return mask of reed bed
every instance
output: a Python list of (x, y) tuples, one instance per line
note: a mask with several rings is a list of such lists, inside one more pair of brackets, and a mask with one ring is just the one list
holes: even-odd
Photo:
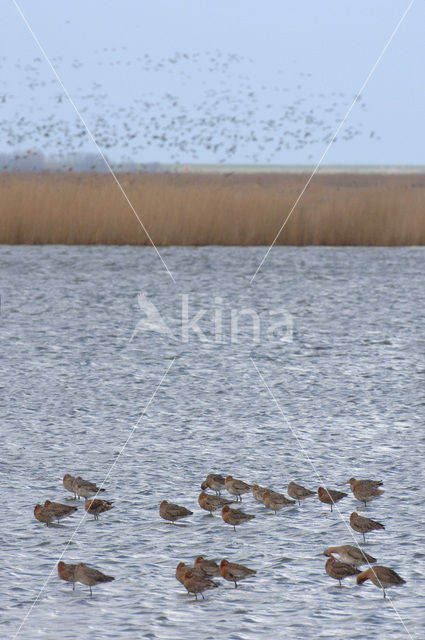
[[(308, 179), (308, 174), (276, 173), (177, 174), (119, 174), (119, 180), (155, 245), (270, 245)], [(150, 241), (112, 177), (108, 174), (32, 173), (5, 173), (0, 176), (0, 244), (81, 244), (148, 245)], [(277, 240), (280, 245), (425, 245), (425, 174), (379, 174), (367, 173), (323, 173), (316, 175)]]

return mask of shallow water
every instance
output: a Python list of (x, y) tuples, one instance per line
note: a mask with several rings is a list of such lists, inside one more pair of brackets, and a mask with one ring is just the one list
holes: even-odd
[[(152, 249), (131, 247), (0, 247), (2, 353), (1, 470), (3, 505), (1, 512), (1, 637), (22, 638), (211, 638), (252, 639), (260, 637), (362, 639), (424, 637), (424, 468), (423, 389), (424, 359), (423, 248), (275, 248), (251, 286), (249, 281), (265, 251), (261, 248), (165, 248), (161, 252), (176, 281), (175, 285)], [(234, 532), (219, 516), (210, 517), (197, 506), (199, 485), (209, 471), (222, 472), (283, 491), (292, 478), (313, 489), (323, 483), (338, 489), (350, 476), (383, 478), (385, 494), (365, 508), (350, 495), (339, 503), (339, 512), (332, 513), (314, 497), (275, 516), (246, 495), (242, 507), (257, 517)], [(387, 529), (369, 534), (364, 549), (408, 580), (404, 587), (390, 590), (387, 601), (370, 581), (358, 588), (351, 577), (341, 587), (324, 573), (324, 547), (361, 540), (346, 524), (354, 509), (384, 523)], [(60, 482), (65, 472), (105, 482), (105, 497), (115, 500), (115, 508), (97, 521), (83, 518), (83, 507), (57, 527), (46, 527), (32, 517), (35, 502), (70, 499)], [(197, 554), (241, 562), (259, 572), (236, 589), (220, 580), (220, 587), (196, 602), (173, 577), (178, 561), (192, 562)], [(73, 587), (57, 578), (55, 565), (61, 554), (66, 562), (83, 561), (116, 577), (114, 582), (95, 587), (91, 598), (85, 585)], [(175, 526), (159, 519), (157, 507), (163, 498), (192, 508), (194, 514)], [(136, 297), (142, 291), (160, 312), (169, 332), (161, 333), (158, 319), (147, 327)], [(187, 303), (189, 318), (204, 310), (199, 326), (207, 343), (192, 331), (182, 339), (182, 307)], [(229, 314), (250, 308), (232, 331)], [(283, 325), (271, 339), (266, 332), (277, 317)], [(253, 342), (253, 321), (259, 330), (259, 342)]]

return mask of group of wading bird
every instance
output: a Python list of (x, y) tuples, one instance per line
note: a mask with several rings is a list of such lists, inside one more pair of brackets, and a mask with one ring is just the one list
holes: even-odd
[[(198, 505), (212, 515), (214, 511), (221, 510), (222, 519), (236, 531), (236, 527), (254, 518), (254, 515), (229, 506), (235, 502), (242, 501), (242, 494), (252, 493), (253, 498), (275, 513), (279, 510), (297, 503), (317, 493), (294, 482), (288, 483), (287, 492), (291, 500), (283, 494), (256, 484), (252, 485), (228, 475), (209, 474), (201, 485), (202, 490), (198, 497)], [(356, 575), (357, 585), (369, 580), (382, 589), (385, 598), (387, 587), (405, 584), (405, 580), (390, 568), (378, 565), (370, 566), (377, 560), (357, 546), (339, 545), (326, 548), (323, 554), (328, 557), (325, 568), (327, 574), (341, 583), (341, 579)], [(181, 562), (176, 567), (176, 579), (184, 585), (188, 593), (194, 593), (196, 600), (199, 592), (204, 599), (203, 591), (219, 586), (212, 578), (219, 575), (236, 586), (240, 580), (255, 575), (257, 571), (223, 558), (220, 563), (197, 556), (193, 567)], [(74, 494), (74, 499), (85, 498), (85, 510), (97, 520), (100, 514), (113, 508), (112, 502), (94, 497), (105, 490), (92, 482), (67, 474), (62, 478), (65, 489)], [(92, 586), (115, 579), (82, 563), (70, 564), (60, 561), (58, 565), (58, 574), (61, 579), (72, 583), (79, 582), (88, 586), (92, 596)], [(77, 511), (77, 507), (45, 500), (44, 506), (37, 504), (34, 509), (36, 519), (49, 525)], [(348, 483), (355, 498), (365, 504), (384, 493), (380, 487), (383, 481), (350, 479)], [(365, 542), (365, 534), (372, 531), (385, 529), (383, 524), (353, 512), (350, 517), (350, 525), (353, 530), (362, 534)], [(160, 505), (159, 514), (162, 518), (174, 524), (176, 520), (192, 515), (192, 511), (183, 506), (173, 504), (163, 500)], [(317, 492), (318, 499), (331, 507), (349, 494), (340, 491), (319, 487)], [(221, 490), (225, 490), (236, 499), (231, 500), (221, 496)], [(367, 564), (369, 569), (361, 572), (358, 567)], [(215, 493), (205, 493), (209, 489)]]
[[(236, 501), (242, 501), (242, 495), (251, 492), (254, 498), (276, 514), (278, 510), (298, 503), (316, 493), (294, 482), (288, 483), (287, 492), (292, 499), (288, 499), (284, 494), (256, 484), (252, 485), (231, 476), (224, 477), (218, 474), (209, 474), (201, 486), (202, 490), (198, 497), (198, 503), (201, 508), (211, 513), (221, 509), (222, 520), (234, 528), (254, 518), (254, 515), (228, 506), (235, 501), (220, 496), (223, 489), (236, 498)], [(358, 546), (341, 545), (325, 548), (324, 555), (328, 557), (325, 566), (326, 573), (341, 584), (341, 580), (349, 576), (357, 575), (357, 585), (369, 580), (382, 589), (385, 597), (387, 587), (405, 584), (405, 580), (390, 568), (378, 565), (370, 566), (377, 561)], [(234, 583), (236, 589), (238, 581), (256, 574), (256, 570), (222, 559), (220, 563), (197, 556), (193, 568), (181, 562), (176, 567), (176, 579), (183, 584), (189, 593), (200, 594), (204, 597), (203, 592), (219, 585), (212, 578), (216, 575)], [(355, 498), (365, 504), (384, 493), (380, 487), (383, 481), (350, 479), (348, 483)], [(365, 534), (371, 531), (385, 528), (383, 524), (353, 512), (350, 517), (350, 526), (355, 531), (362, 534), (365, 542)], [(173, 522), (194, 513), (185, 507), (164, 501), (160, 505), (159, 514), (164, 519)], [(330, 505), (332, 511), (333, 505), (349, 494), (340, 491), (319, 487), (317, 492), (318, 499), (323, 503)], [(367, 563), (370, 568), (361, 572), (358, 567)], [(214, 491), (215, 495), (206, 493), (207, 488)], [(340, 557), (335, 559), (334, 554)]]
[[(113, 508), (113, 502), (97, 498), (89, 499), (105, 490), (102, 488), (98, 488), (96, 484), (86, 480), (79, 476), (74, 477), (69, 474), (65, 474), (63, 478), (63, 484), (66, 490), (74, 494), (74, 499), (82, 497), (86, 499), (85, 504), (85, 509), (87, 513), (92, 514), (96, 520), (101, 513), (108, 511)], [(77, 564), (70, 564), (60, 561), (58, 564), (58, 575), (61, 579), (73, 583), (73, 589), (75, 589), (75, 582), (79, 582), (90, 587), (90, 595), (92, 595), (92, 586), (105, 582), (109, 582), (115, 579), (111, 576), (109, 576), (94, 568), (89, 567), (81, 562)], [(59, 521), (77, 511), (77, 507), (46, 500), (44, 505), (37, 504), (34, 509), (34, 515), (38, 521), (45, 523), (48, 526), (55, 522), (59, 523)]]

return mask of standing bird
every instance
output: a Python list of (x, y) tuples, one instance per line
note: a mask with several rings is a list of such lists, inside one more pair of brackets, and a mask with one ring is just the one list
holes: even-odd
[(206, 479), (201, 483), (201, 488), (204, 492), (208, 488), (216, 492), (219, 496), (221, 491), (225, 489), (225, 478), (221, 475), (212, 473), (207, 475)]
[(110, 501), (98, 499), (85, 500), (85, 509), (87, 513), (94, 515), (94, 519), (97, 520), (100, 514), (110, 510), (113, 508), (113, 503)]
[(353, 477), (352, 477), (344, 484), (350, 484), (350, 487), (353, 492), (353, 486), (357, 484), (358, 485), (362, 487), (371, 487), (376, 488), (382, 485), (383, 481), (378, 480), (366, 479), (357, 479)]
[(244, 512), (239, 509), (231, 509), (228, 505), (224, 505), (222, 509), (222, 519), (227, 523), (233, 526), (233, 527), (236, 532), (236, 526), (237, 526), (256, 517), (255, 516)]
[(339, 581), (339, 586), (341, 586), (341, 580), (349, 576), (356, 575), (361, 572), (351, 564), (347, 564), (339, 561), (331, 555), (328, 559), (325, 564), (325, 569), (327, 574), (331, 577)]
[(66, 490), (74, 494), (74, 499), (78, 498), (76, 493), (75, 486), (75, 477), (74, 477), (67, 473), (67, 474), (64, 475), (63, 480), (63, 484)]
[(289, 506), (295, 504), (295, 500), (290, 500), (286, 498), (283, 494), (267, 489), (263, 493), (263, 504), (269, 509), (273, 510), (276, 514), (278, 510), (284, 507)]
[(205, 590), (218, 587), (218, 583), (204, 576), (200, 576), (192, 569), (187, 569), (184, 574), (183, 581), (184, 585), (189, 593), (194, 593), (197, 601), (197, 594), (201, 593), (202, 598), (205, 599), (203, 593)]
[(207, 494), (205, 492), (201, 492), (198, 497), (198, 503), (201, 508), (207, 511), (209, 511), (212, 516), (212, 512), (222, 508), (225, 505), (232, 504), (232, 501), (215, 495)]
[(324, 551), (324, 556), (332, 557), (332, 554), (337, 554), (339, 557), (341, 562), (357, 567), (363, 564), (370, 564), (376, 562), (376, 559), (368, 554), (358, 547), (350, 545), (342, 545), (329, 547)]
[(35, 518), (41, 522), (45, 523), (47, 526), (55, 520), (55, 517), (52, 511), (44, 507), (38, 503), (34, 508), (34, 514)]
[(222, 559), (219, 565), (219, 570), (222, 577), (226, 580), (234, 583), (237, 589), (237, 583), (241, 580), (249, 577), (256, 574), (256, 570), (251, 569), (244, 566), (240, 564), (230, 562), (226, 559)]
[(46, 500), (43, 507), (38, 504), (34, 509), (34, 514), (37, 519), (42, 522), (45, 522), (47, 525), (56, 520), (58, 523), (60, 519), (64, 518), (73, 513), (77, 510), (77, 507), (66, 505), (59, 503), (53, 502)]
[(73, 584), (73, 591), (75, 588), (75, 580), (76, 582), (75, 574), (76, 564), (67, 564), (61, 560), (57, 565), (59, 579), (60, 578), (65, 581), (72, 582)]
[(287, 490), (289, 496), (294, 499), (298, 501), (300, 505), (302, 500), (310, 496), (315, 495), (315, 491), (310, 490), (301, 485), (295, 483), (295, 482), (291, 481), (288, 485)]
[(263, 503), (263, 495), (266, 490), (266, 488), (256, 484), (255, 483), (252, 487), (252, 493), (255, 500), (261, 503)]
[(225, 480), (225, 487), (228, 492), (232, 495), (234, 495), (242, 501), (241, 494), (247, 493), (251, 491), (251, 486), (243, 481), (238, 479), (234, 479), (232, 476), (228, 475)]
[(106, 490), (103, 488), (99, 488), (96, 484), (86, 480), (79, 476), (74, 478), (74, 484), (73, 482), (75, 492), (77, 493), (78, 497), (83, 497), (87, 499), (95, 495), (100, 492), (104, 492)]
[(197, 556), (194, 563), (194, 567), (204, 573), (205, 575), (210, 576), (220, 575), (219, 572), (219, 565), (213, 560), (204, 559), (202, 556)]
[(369, 518), (362, 516), (355, 512), (350, 514), (350, 524), (351, 528), (355, 531), (363, 534), (363, 539), (365, 543), (365, 533), (374, 530), (380, 530), (385, 529), (385, 526), (382, 524)]
[(357, 577), (357, 584), (361, 584), (367, 580), (370, 579), (374, 585), (383, 589), (384, 599), (386, 596), (385, 588), (386, 589), (391, 586), (402, 586), (406, 581), (392, 569), (384, 566), (376, 565), (360, 573)]
[(114, 577), (103, 574), (100, 570), (88, 567), (83, 563), (81, 562), (77, 564), (75, 571), (75, 580), (90, 587), (90, 595), (92, 595), (92, 586), (94, 586), (101, 583), (113, 581)]
[(349, 494), (335, 490), (326, 489), (322, 487), (318, 487), (318, 497), (320, 501), (326, 504), (330, 504), (332, 513), (333, 504), (334, 504)]
[(174, 524), (177, 519), (193, 514), (193, 512), (182, 506), (167, 502), (166, 500), (163, 500), (160, 505), (159, 512), (160, 517), (166, 520), (170, 521)]
[(365, 506), (366, 506), (368, 502), (384, 493), (384, 490), (378, 488), (375, 483), (380, 481), (373, 481), (369, 480), (357, 481), (352, 477), (349, 482), (353, 494), (355, 498), (361, 502), (364, 502)]
[(176, 568), (175, 576), (178, 581), (183, 585), (184, 585), (184, 576), (187, 570), (191, 570), (192, 571), (201, 577), (205, 577), (205, 574), (201, 571), (200, 570), (185, 564), (184, 562), (179, 562)]

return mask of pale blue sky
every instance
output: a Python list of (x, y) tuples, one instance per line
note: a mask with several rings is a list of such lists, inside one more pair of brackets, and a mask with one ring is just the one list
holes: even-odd
[[(19, 4), (103, 150), (113, 160), (244, 163), (315, 164), (409, 2), (398, 0), (267, 0), (263, 2), (231, 0), (158, 0), (154, 2), (74, 0), (67, 4), (50, 0), (22, 0)], [(324, 162), (328, 164), (424, 164), (425, 136), (423, 122), (425, 91), (423, 80), (425, 2), (416, 0)], [(18, 13), (12, 1), (2, 0), (0, 34), (1, 89), (0, 94), (1, 124), (0, 151), (23, 150), (36, 146), (48, 154), (72, 151), (95, 152), (95, 148), (80, 129), (76, 117)]]

